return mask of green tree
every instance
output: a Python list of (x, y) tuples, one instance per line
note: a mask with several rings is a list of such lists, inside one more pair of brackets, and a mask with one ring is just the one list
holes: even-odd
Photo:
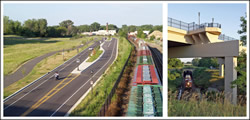
[(9, 18), (8, 16), (4, 16), (4, 27), (3, 25), (4, 30), (4, 34), (13, 34), (20, 35), (22, 31), (22, 27), (21, 22), (17, 21), (14, 21), (10, 19)]
[(67, 32), (67, 28), (60, 26), (56, 28), (57, 34), (61, 36), (65, 36)]
[(95, 22), (90, 25), (91, 31), (96, 31), (100, 30), (100, 24), (96, 22)]
[(118, 33), (119, 35), (119, 36), (127, 38), (125, 37), (127, 37), (127, 33), (121, 29), (120, 29)]
[(150, 40), (154, 40), (155, 38), (155, 36), (153, 34), (151, 37), (150, 35)]
[(199, 59), (198, 58), (194, 58), (192, 61), (192, 65), (194, 66), (198, 66), (199, 64)]
[(142, 29), (139, 29), (137, 32), (137, 36), (138, 38), (142, 38), (143, 36), (142, 35), (144, 34)]
[(239, 55), (237, 61), (238, 67), (237, 65), (236, 69), (238, 73), (237, 79), (231, 83), (233, 84), (231, 85), (237, 85), (238, 93), (240, 95), (246, 95), (246, 74), (247, 76), (246, 69), (246, 64), (247, 56), (245, 51), (241, 51), (240, 56)]
[(137, 29), (138, 28), (134, 25), (130, 25), (129, 27), (128, 25), (128, 32), (135, 32)]
[(246, 25), (247, 27), (246, 15), (244, 18), (243, 15), (240, 19), (241, 23), (242, 22), (240, 26), (241, 26), (241, 30), (238, 30), (239, 35), (240, 34), (244, 34), (241, 36), (240, 35), (240, 39), (241, 41), (243, 46), (244, 44), (244, 47), (247, 43), (246, 38), (246, 28), (247, 30)]
[(45, 19), (38, 19), (37, 22), (39, 29), (40, 36), (39, 34), (40, 37), (44, 37), (46, 35), (47, 29), (47, 20)]
[(213, 68), (218, 68), (219, 64), (218, 66), (218, 62), (216, 58), (203, 58), (199, 60), (199, 65), (197, 66), (201, 67), (205, 67), (210, 68), (210, 66), (215, 67)]
[(80, 25), (79, 27), (78, 25), (79, 32), (90, 32), (90, 26), (88, 25)]
[(62, 27), (65, 27), (67, 29), (66, 36), (72, 36), (72, 31), (74, 30), (71, 30), (75, 28), (73, 28), (74, 26), (73, 27), (74, 22), (70, 20), (64, 20), (66, 21), (62, 21), (62, 22), (58, 24)]
[(4, 34), (9, 34), (10, 32), (9, 23), (10, 21), (8, 16), (4, 16), (4, 27), (3, 25), (4, 30)]
[(174, 68), (183, 67), (183, 64), (180, 59), (176, 58), (168, 58), (168, 68), (170, 69)]
[(163, 30), (163, 26), (161, 25), (157, 25), (153, 27), (153, 30), (158, 30), (162, 32)]

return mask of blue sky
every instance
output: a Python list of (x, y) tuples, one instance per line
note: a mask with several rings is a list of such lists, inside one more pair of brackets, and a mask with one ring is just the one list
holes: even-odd
[(162, 25), (162, 4), (158, 3), (154, 4), (126, 4), (98, 3), (100, 4), (94, 3), (41, 3), (37, 4), (33, 3), (21, 3), (17, 4), (11, 3), (5, 3), (3, 9), (4, 7), (4, 15), (9, 16), (10, 19), (17, 20), (23, 23), (25, 20), (34, 18), (38, 19), (39, 18), (43, 18), (47, 19), (48, 25), (58, 25), (61, 21), (69, 19), (73, 21), (75, 25), (90, 24), (94, 22), (97, 22), (103, 25), (107, 23), (114, 24), (120, 27), (124, 24), (131, 25), (140, 25), (147, 24), (158, 25)]
[[(241, 29), (240, 26), (241, 22), (240, 21), (240, 17), (246, 15), (246, 4), (237, 4), (239, 3), (229, 4), (220, 3), (214, 4), (178, 4), (170, 3), (172, 4), (168, 4), (168, 17), (169, 17), (189, 23), (194, 22), (198, 23), (198, 12), (200, 12), (200, 17), (201, 23), (210, 22), (212, 22), (212, 18), (214, 18), (214, 22), (216, 23), (220, 23), (222, 27), (221, 29), (223, 34), (225, 34), (231, 37), (238, 39), (240, 38), (240, 35), (236, 32)], [(185, 59), (180, 59), (185, 62), (190, 61), (193, 59), (191, 58), (183, 58)]]
[(240, 35), (236, 32), (240, 29), (240, 23), (241, 25), (240, 18), (241, 16), (245, 16), (246, 10), (246, 4), (240, 3), (227, 4), (223, 3), (211, 4), (191, 4), (185, 3), (187, 4), (168, 4), (168, 17), (174, 18), (181, 21), (189, 23), (194, 22), (198, 23), (198, 12), (200, 12), (200, 17), (201, 23), (210, 22), (212, 22), (212, 18), (214, 18), (214, 22), (216, 23), (220, 23), (222, 26), (222, 33), (235, 38), (240, 39)]

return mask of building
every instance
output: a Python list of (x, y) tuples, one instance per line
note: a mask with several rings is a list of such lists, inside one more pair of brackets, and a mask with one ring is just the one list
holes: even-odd
[(148, 37), (149, 38), (154, 35), (155, 36), (155, 40), (156, 39), (160, 38), (161, 41), (163, 37), (162, 36), (162, 32), (161, 32), (157, 30), (153, 31), (150, 35), (149, 33)]

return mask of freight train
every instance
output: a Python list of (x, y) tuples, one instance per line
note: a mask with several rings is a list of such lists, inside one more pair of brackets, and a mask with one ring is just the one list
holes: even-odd
[(149, 117), (158, 116), (162, 116), (162, 90), (163, 90), (161, 82), (152, 57), (152, 54), (148, 47), (143, 40), (141, 40), (135, 37), (131, 37), (131, 39), (129, 39), (138, 45), (135, 46), (138, 46), (137, 51), (137, 61), (133, 79), (133, 84), (131, 90), (130, 98), (128, 108), (127, 116), (142, 116)]

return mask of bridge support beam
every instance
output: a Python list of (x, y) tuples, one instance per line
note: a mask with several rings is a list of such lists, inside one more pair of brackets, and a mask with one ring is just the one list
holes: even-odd
[(227, 56), (229, 57), (225, 57), (225, 84), (224, 82), (225, 90), (225, 96), (226, 100), (228, 100), (232, 102), (233, 104), (237, 104), (237, 87), (231, 88), (231, 82), (232, 82), (237, 79), (237, 72), (235, 68), (236, 66), (237, 68), (237, 57), (231, 57)]
[(219, 66), (219, 75), (220, 77), (224, 77), (224, 70), (225, 58), (217, 58)]

